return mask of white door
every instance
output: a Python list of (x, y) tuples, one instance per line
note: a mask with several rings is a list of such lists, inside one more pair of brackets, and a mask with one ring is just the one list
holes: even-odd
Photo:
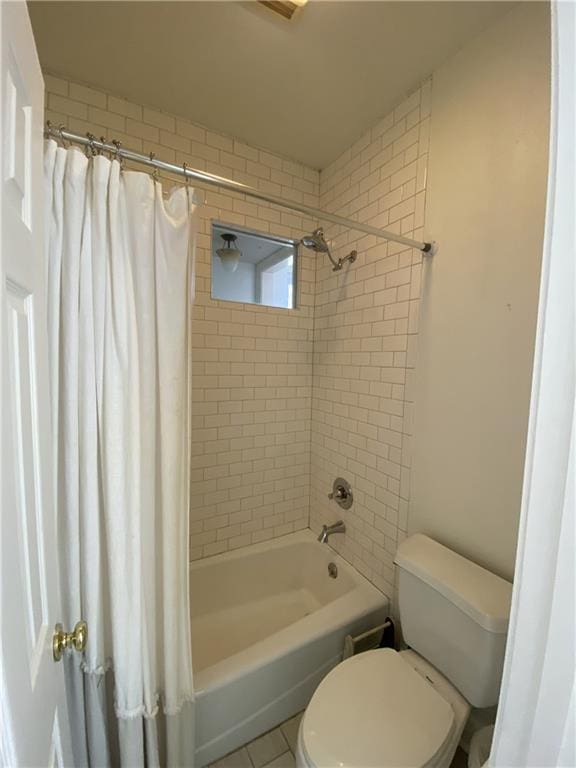
[(0, 349), (1, 368), (0, 387), (2, 446), (1, 557), (1, 662), (2, 708), (0, 730), (2, 741), (0, 756), (4, 765), (21, 767), (71, 765), (70, 737), (64, 690), (64, 668), (52, 659), (52, 636), (55, 623), (60, 620), (60, 604), (55, 513), (53, 491), (43, 229), (42, 163), (43, 143), (43, 83), (26, 6), (23, 1), (0, 1), (1, 41), (1, 196)]

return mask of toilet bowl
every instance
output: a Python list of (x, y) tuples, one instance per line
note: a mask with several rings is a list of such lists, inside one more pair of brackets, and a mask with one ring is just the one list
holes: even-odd
[(391, 649), (382, 649), (360, 654), (342, 663), (325, 678), (316, 691), (301, 721), (296, 752), (296, 768), (449, 768), (470, 711), (469, 703), (435, 668), (412, 651), (397, 652)]
[(360, 654), (344, 661), (329, 673), (317, 688), (303, 716), (299, 732), (296, 757), (297, 768), (448, 768), (457, 748), (472, 705), (479, 708), (495, 706), (498, 699), (508, 624), (512, 585), (426, 536), (416, 534), (401, 543), (395, 561), (398, 568), (398, 603), (403, 634), (409, 650), (380, 649)]

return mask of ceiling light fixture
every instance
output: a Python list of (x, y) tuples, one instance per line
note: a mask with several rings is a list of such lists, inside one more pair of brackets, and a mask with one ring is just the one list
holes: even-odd
[(235, 272), (238, 266), (241, 255), (241, 251), (233, 245), (237, 239), (237, 235), (230, 233), (225, 233), (220, 236), (224, 241), (226, 245), (223, 247), (216, 250), (216, 252), (219, 257), (224, 270), (231, 273)]
[(259, 0), (260, 3), (287, 19), (290, 20), (298, 8), (303, 7), (309, 0)]

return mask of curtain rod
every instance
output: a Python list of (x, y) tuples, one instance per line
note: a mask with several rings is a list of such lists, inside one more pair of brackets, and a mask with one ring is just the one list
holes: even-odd
[(301, 213), (320, 220), (326, 221), (408, 246), (430, 254), (433, 249), (433, 243), (417, 241), (392, 232), (323, 211), (319, 209), (264, 193), (251, 186), (206, 172), (190, 168), (185, 164), (180, 165), (156, 159), (153, 153), (146, 155), (122, 148), (120, 142), (99, 140), (91, 134), (82, 135), (76, 134), (62, 127), (56, 128), (48, 121), (46, 127), (45, 136), (89, 147), (93, 152), (104, 151), (114, 156), (161, 170), (244, 195)]

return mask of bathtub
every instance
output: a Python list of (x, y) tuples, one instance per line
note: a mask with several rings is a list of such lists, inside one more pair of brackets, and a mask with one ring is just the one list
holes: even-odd
[[(328, 546), (319, 544), (311, 531), (307, 530), (192, 563), (190, 569), (192, 651), (196, 699), (196, 765), (203, 766), (221, 757), (305, 708), (318, 683), (341, 659), (346, 634), (358, 634), (382, 622), (388, 612), (389, 600)], [(337, 578), (329, 577), (328, 566), (331, 562), (337, 566)]]

